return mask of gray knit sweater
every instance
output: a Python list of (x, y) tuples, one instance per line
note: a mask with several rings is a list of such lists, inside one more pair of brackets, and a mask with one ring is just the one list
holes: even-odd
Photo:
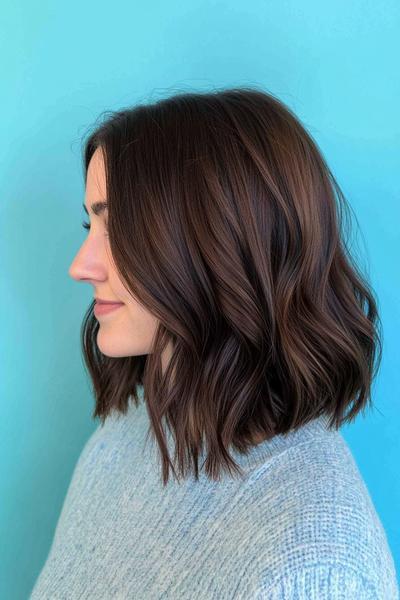
[(177, 484), (171, 473), (166, 489), (161, 484), (161, 465), (156, 444), (152, 437), (145, 439), (149, 423), (146, 405), (142, 401), (138, 409), (132, 403), (126, 416), (115, 413), (96, 429), (85, 445), (76, 465), (47, 558), (30, 596), (31, 600), (125, 599), (150, 600), (229, 600), (233, 599), (304, 600), (398, 600), (399, 592), (394, 563), (384, 530), (354, 459), (340, 431), (328, 431), (326, 417), (316, 419), (297, 430), (254, 446), (248, 456), (242, 456), (231, 448), (231, 455), (245, 470), (244, 478), (233, 479), (226, 474), (221, 482), (209, 481), (202, 470), (199, 482), (192, 477)]

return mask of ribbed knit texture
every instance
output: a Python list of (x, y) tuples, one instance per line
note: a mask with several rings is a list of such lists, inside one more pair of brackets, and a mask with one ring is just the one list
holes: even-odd
[[(247, 457), (231, 449), (230, 454), (245, 469), (244, 477), (236, 479), (225, 474), (220, 482), (209, 481), (202, 470), (198, 482), (192, 477), (179, 483), (171, 476), (166, 488), (162, 486), (160, 461), (156, 443), (151, 436), (144, 443), (150, 421), (143, 400), (138, 408), (131, 404), (127, 415), (113, 414), (89, 438), (76, 464), (47, 559), (31, 593), (31, 600), (125, 599), (150, 600), (229, 600), (233, 599), (304, 600), (352, 599), (399, 600), (399, 589), (393, 559), (384, 530), (354, 459), (340, 431), (328, 431), (326, 417), (317, 418), (300, 428), (253, 447)], [(169, 445), (172, 450), (172, 438), (167, 431)]]

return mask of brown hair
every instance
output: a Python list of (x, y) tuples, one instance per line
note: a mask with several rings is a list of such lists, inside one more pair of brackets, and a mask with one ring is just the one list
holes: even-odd
[[(192, 465), (198, 480), (198, 459), (205, 443), (208, 453), (205, 463), (206, 474), (217, 481), (221, 469), (242, 473), (227, 451), (230, 446), (244, 454), (260, 437), (265, 440), (297, 428), (320, 415), (328, 415), (330, 429), (353, 419), (370, 401), (371, 384), (381, 360), (380, 320), (373, 291), (359, 270), (341, 235), (342, 209), (349, 209), (343, 194), (311, 135), (283, 102), (262, 90), (249, 87), (198, 93), (189, 92), (114, 112), (88, 136), (84, 149), (85, 182), (90, 159), (98, 146), (104, 153), (106, 176), (109, 242), (116, 268), (127, 289), (160, 321), (152, 354), (117, 358), (104, 356), (95, 343), (99, 326), (91, 303), (81, 328), (83, 356), (91, 377), (96, 401), (93, 415), (103, 422), (112, 411), (126, 413), (131, 395), (138, 407), (138, 387), (142, 386), (151, 426), (161, 452), (163, 484), (167, 485), (170, 467), (184, 477)], [(176, 442), (176, 453), (172, 464), (161, 424), (163, 417)], [(161, 353), (170, 341), (173, 354), (164, 374), (161, 367)]]

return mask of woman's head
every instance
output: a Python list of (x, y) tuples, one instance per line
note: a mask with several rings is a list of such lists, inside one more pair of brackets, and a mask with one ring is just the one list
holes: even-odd
[[(138, 386), (142, 386), (150, 422), (162, 456), (164, 484), (168, 479), (169, 468), (185, 477), (188, 466), (198, 476), (198, 455), (206, 449), (205, 473), (217, 480), (222, 469), (239, 472), (227, 451), (230, 446), (244, 453), (253, 442), (293, 429), (324, 413), (337, 428), (364, 409), (370, 397), (370, 389), (381, 355), (378, 312), (373, 293), (352, 259), (341, 236), (340, 209), (347, 209), (346, 201), (315, 142), (290, 109), (275, 97), (257, 89), (243, 88), (200, 93), (187, 93), (112, 113), (86, 140), (84, 155), (86, 192), (85, 205), (91, 217), (91, 230), (70, 267), (70, 276), (92, 284), (95, 297), (124, 303), (117, 311), (96, 318), (90, 305), (82, 326), (82, 347), (96, 397), (95, 415), (104, 421), (113, 409), (125, 413), (131, 396), (137, 403)], [(176, 451), (173, 465), (167, 452), (163, 421), (174, 435)], [(90, 213), (93, 202), (107, 201), (103, 215)]]

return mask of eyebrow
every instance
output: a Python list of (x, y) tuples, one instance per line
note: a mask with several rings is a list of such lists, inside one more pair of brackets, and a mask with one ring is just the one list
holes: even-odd
[[(91, 205), (92, 212), (97, 216), (98, 216), (104, 212), (108, 205), (106, 201), (97, 201)], [(88, 216), (89, 214), (85, 204), (83, 202), (83, 208)]]

